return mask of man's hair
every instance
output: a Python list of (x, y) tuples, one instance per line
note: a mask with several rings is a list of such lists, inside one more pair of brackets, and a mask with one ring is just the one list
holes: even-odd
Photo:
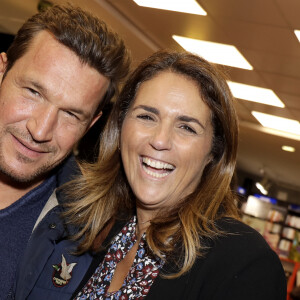
[(45, 30), (54, 36), (59, 42), (67, 47), (77, 55), (82, 63), (85, 63), (94, 68), (101, 74), (110, 80), (110, 85), (97, 110), (96, 114), (101, 111), (105, 104), (113, 97), (117, 90), (117, 85), (120, 80), (126, 76), (129, 71), (130, 59), (130, 55), (123, 41), (118, 34), (109, 29), (107, 25), (89, 12), (85, 11), (80, 8), (69, 5), (65, 6), (56, 5), (34, 15), (27, 20), (19, 30), (7, 52), (7, 56), (8, 62), (5, 74), (13, 67), (14, 63), (24, 55), (30, 46), (34, 37), (41, 31)]

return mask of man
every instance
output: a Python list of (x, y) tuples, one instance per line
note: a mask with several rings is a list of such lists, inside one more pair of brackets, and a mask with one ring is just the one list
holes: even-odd
[(101, 115), (103, 107), (114, 95), (119, 81), (127, 74), (129, 67), (129, 56), (122, 40), (101, 21), (81, 9), (68, 6), (54, 6), (31, 17), (20, 29), (6, 55), (2, 53), (0, 57), (0, 259), (0, 299), (5, 299), (10, 295), (18, 263), (22, 260), (24, 251), (31, 242), (27, 243), (32, 233), (39, 230), (39, 225), (50, 220), (54, 212), (60, 210), (60, 198), (56, 191), (59, 186), (69, 180), (74, 170), (74, 162), (70, 155), (73, 147)]

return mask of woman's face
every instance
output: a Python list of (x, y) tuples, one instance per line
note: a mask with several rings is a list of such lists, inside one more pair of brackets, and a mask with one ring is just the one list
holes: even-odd
[(211, 120), (211, 111), (203, 101), (196, 83), (181, 75), (167, 71), (159, 74), (152, 79), (141, 84), (134, 102), (131, 106), (124, 120), (121, 132), (121, 154), (126, 175), (130, 185), (137, 199), (138, 208), (153, 212), (163, 208), (171, 206), (195, 190), (201, 178), (204, 167), (209, 163), (213, 136), (213, 132)]

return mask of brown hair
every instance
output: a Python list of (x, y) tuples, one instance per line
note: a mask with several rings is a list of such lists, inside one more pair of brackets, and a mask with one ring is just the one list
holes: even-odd
[(128, 51), (122, 39), (117, 34), (107, 27), (105, 23), (94, 16), (78, 7), (56, 5), (34, 15), (27, 20), (19, 30), (7, 52), (7, 56), (8, 62), (5, 74), (12, 68), (15, 62), (25, 54), (36, 34), (45, 29), (54, 36), (57, 40), (75, 53), (81, 61), (96, 69), (100, 73), (110, 80), (110, 85), (97, 110), (96, 114), (101, 111), (104, 106), (114, 95), (117, 90), (118, 81), (126, 76), (129, 72), (130, 56)]
[(233, 99), (224, 76), (216, 67), (200, 57), (187, 52), (177, 52), (161, 51), (154, 54), (140, 64), (127, 81), (113, 110), (102, 137), (98, 162), (93, 165), (82, 165), (83, 176), (76, 185), (72, 184), (73, 194), (79, 201), (73, 203), (68, 215), (73, 223), (80, 225), (82, 229), (77, 237), (84, 237), (80, 247), (80, 252), (90, 249), (96, 236), (109, 220), (120, 212), (126, 212), (130, 218), (134, 213), (135, 207), (134, 198), (122, 167), (118, 144), (123, 121), (129, 108), (133, 103), (138, 90), (142, 83), (165, 71), (169, 71), (180, 74), (193, 81), (198, 85), (201, 98), (211, 109), (214, 134), (211, 154), (213, 159), (205, 168), (201, 179), (195, 191), (184, 199), (179, 199), (178, 204), (167, 211), (161, 211), (161, 214), (152, 220), (146, 235), (148, 245), (155, 254), (161, 257), (172, 258), (178, 249), (178, 244), (182, 244), (179, 263), (179, 271), (173, 276), (178, 276), (190, 269), (197, 256), (203, 253), (202, 237), (213, 237), (220, 234), (215, 225), (215, 221), (222, 217), (231, 217), (238, 218), (237, 209), (235, 203), (235, 195), (231, 190), (230, 185), (235, 168), (238, 138), (237, 118), (233, 104)]

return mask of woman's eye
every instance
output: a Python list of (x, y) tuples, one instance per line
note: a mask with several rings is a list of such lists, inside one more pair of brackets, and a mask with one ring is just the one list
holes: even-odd
[(197, 132), (191, 127), (187, 125), (182, 125), (179, 127), (190, 133), (196, 134)]
[(149, 115), (145, 114), (139, 114), (141, 115), (137, 115), (137, 118), (144, 120), (149, 120), (150, 121), (154, 119)]

